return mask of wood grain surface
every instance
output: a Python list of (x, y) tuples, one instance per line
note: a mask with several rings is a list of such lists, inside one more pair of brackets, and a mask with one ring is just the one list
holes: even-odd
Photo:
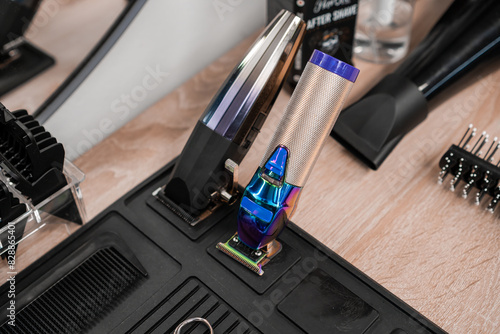
[[(500, 61), (481, 66), (431, 102), (429, 118), (404, 138), (378, 171), (372, 171), (360, 163), (332, 138), (328, 139), (304, 190), (293, 221), (390, 291), (450, 333), (498, 333), (500, 326), (500, 226), (499, 212), (493, 215), (485, 211), (486, 200), (477, 208), (471, 199), (463, 200), (459, 194), (460, 188), (455, 192), (448, 191), (448, 182), (441, 186), (437, 184), (438, 161), (452, 143), (458, 142), (470, 122), (479, 129), (500, 136)], [(74, 162), (88, 175), (82, 186), (89, 216), (93, 217), (179, 154), (197, 120), (220, 85), (251, 44), (256, 35), (242, 43)], [(54, 68), (1, 100), (10, 108), (35, 108), (54, 88), (67, 71)], [(272, 111), (261, 132), (241, 166), (241, 183), (246, 184), (252, 175), (289, 99), (289, 92), (283, 91), (278, 98)], [(414, 20), (413, 46), (423, 38), (451, 1), (418, 0)], [(21, 244), (18, 265), (22, 269), (67, 235), (63, 227), (48, 230), (29, 247)], [(395, 66), (381, 66), (355, 61), (361, 72), (348, 103), (357, 99)], [(70, 1), (65, 7), (80, 6), (91, 12), (94, 1)], [(72, 57), (54, 46), (56, 56)], [(71, 28), (73, 23), (67, 18), (60, 18)], [(47, 87), (33, 82), (42, 80), (49, 83)], [(5, 267), (1, 264), (2, 278)], [(61, 41), (53, 40), (55, 46)]]

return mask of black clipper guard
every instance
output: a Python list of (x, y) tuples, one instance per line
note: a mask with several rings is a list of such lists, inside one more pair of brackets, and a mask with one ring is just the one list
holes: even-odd
[[(63, 172), (65, 155), (64, 147), (31, 116), (24, 109), (11, 112), (0, 103), (0, 169), (10, 180), (18, 191), (31, 200), (33, 205), (37, 205), (68, 184), (66, 177)], [(52, 201), (43, 205), (42, 210), (60, 218), (82, 225), (83, 223), (78, 206), (75, 201), (70, 199), (74, 196), (70, 189), (60, 194), (66, 199), (66, 204), (56, 209)]]
[(23, 195), (30, 198), (35, 205), (66, 185), (67, 181), (63, 173), (64, 158), (65, 154), (63, 146), (30, 115), (24, 110), (10, 112), (0, 103), (0, 166)]
[[(0, 230), (4, 229), (4, 227), (8, 225), (8, 223), (12, 221), (26, 212), (26, 205), (20, 203), (19, 199), (13, 196), (5, 184), (0, 180)], [(20, 240), (23, 235), (26, 222), (25, 220), (19, 222), (15, 225), (13, 234), (15, 238), (14, 240)], [(9, 244), (9, 235), (10, 237), (9, 229), (7, 229), (2, 233), (0, 233), (0, 241), (3, 247)], [(7, 257), (7, 253), (0, 254), (3, 260)], [(17, 244), (14, 249), (15, 251), (17, 248)]]

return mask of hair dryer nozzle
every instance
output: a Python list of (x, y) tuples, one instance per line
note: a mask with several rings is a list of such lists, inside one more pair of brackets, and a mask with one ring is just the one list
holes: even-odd
[(346, 109), (339, 117), (331, 135), (353, 154), (357, 156), (371, 168), (376, 170), (404, 136), (427, 117), (427, 101), (415, 84), (405, 77), (390, 73), (360, 100)]

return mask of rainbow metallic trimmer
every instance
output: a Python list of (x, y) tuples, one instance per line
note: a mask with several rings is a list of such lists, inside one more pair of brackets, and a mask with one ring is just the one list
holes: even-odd
[(237, 217), (238, 232), (226, 242), (217, 244), (217, 248), (260, 275), (263, 274), (262, 266), (281, 250), (281, 246), (276, 239), (286, 226), (297, 205), (300, 194), (315, 163), (325, 140), (328, 136), (358, 75), (359, 70), (315, 49), (304, 71), (262, 160), (259, 167), (244, 191)]

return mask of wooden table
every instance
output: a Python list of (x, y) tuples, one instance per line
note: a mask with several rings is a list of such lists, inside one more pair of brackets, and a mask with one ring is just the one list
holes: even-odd
[[(497, 213), (492, 215), (485, 211), (486, 201), (477, 208), (472, 199), (463, 200), (458, 192), (449, 192), (447, 185), (437, 186), (438, 161), (450, 145), (458, 142), (469, 123), (500, 137), (499, 109), (500, 70), (498, 61), (473, 72), (438, 97), (429, 107), (432, 111), (427, 120), (406, 136), (378, 171), (374, 172), (360, 163), (332, 138), (328, 139), (304, 191), (294, 222), (382, 285), (447, 331), (454, 333), (498, 333), (500, 326), (500, 220)], [(94, 216), (179, 154), (201, 113), (233, 67), (241, 58), (256, 36), (253, 36), (215, 62), (74, 162), (88, 175), (82, 186), (89, 217)], [(66, 43), (62, 38), (74, 38), (68, 34), (79, 26), (62, 13), (92, 13), (78, 19), (99, 22), (101, 28), (109, 24), (110, 13), (92, 8), (103, 5), (96, 0), (63, 2), (60, 13), (31, 39), (60, 59), (69, 59), (0, 100), (10, 109), (22, 107), (32, 110), (41, 103), (77, 63), (92, 43), (86, 43), (85, 51), (77, 52), (72, 48), (57, 46)], [(289, 99), (289, 93), (282, 91), (269, 118), (241, 166), (241, 180), (245, 185), (256, 169), (267, 143)], [(52, 227), (43, 230), (37, 239), (21, 246), (17, 263), (19, 271), (67, 236), (64, 228)], [(451, 1), (418, 0), (414, 22), (413, 46), (422, 39)], [(352, 103), (395, 66), (381, 66), (355, 61), (362, 71), (347, 103)], [(47, 40), (55, 25), (67, 26), (66, 32)], [(117, 11), (123, 3), (114, 0), (108, 7)], [(95, 42), (95, 34), (89, 33), (84, 36)], [(1, 264), (2, 278), (6, 266)]]

